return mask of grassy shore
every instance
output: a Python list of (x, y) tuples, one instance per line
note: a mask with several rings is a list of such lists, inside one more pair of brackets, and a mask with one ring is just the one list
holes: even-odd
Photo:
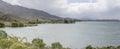
[[(61, 43), (57, 42), (50, 43), (52, 44), (50, 46), (46, 46), (46, 43), (44, 43), (44, 40), (40, 38), (35, 38), (31, 41), (33, 42), (28, 42), (27, 38), (26, 37), (22, 37), (10, 36), (4, 31), (2, 30), (0, 30), (0, 49), (72, 49), (70, 48), (65, 48), (64, 45), (63, 47)], [(90, 45), (88, 46), (87, 46), (84, 48), (82, 49), (120, 49), (120, 46), (110, 46), (98, 47), (94, 47)]]
[(51, 43), (51, 46), (46, 46), (46, 45), (42, 39), (38, 38), (35, 38), (31, 41), (33, 42), (28, 42), (27, 38), (25, 37), (20, 37), (12, 36), (6, 35), (8, 34), (4, 31), (0, 30), (0, 49), (69, 49), (71, 48), (66, 48), (62, 46), (59, 42), (55, 42)]
[(66, 24), (75, 23), (75, 21), (67, 20), (62, 21), (64, 20), (55, 20), (57, 21), (53, 20), (49, 20), (45, 21), (46, 20), (42, 21), (0, 21), (0, 27), (20, 27), (33, 26), (37, 26), (37, 24)]

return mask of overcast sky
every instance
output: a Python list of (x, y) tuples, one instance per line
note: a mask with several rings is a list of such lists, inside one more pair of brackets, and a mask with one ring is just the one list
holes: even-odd
[(37, 9), (46, 11), (47, 12), (58, 16), (65, 17), (69, 17), (83, 19), (120, 19), (120, 0), (3, 0), (14, 5), (20, 5), (26, 7)]

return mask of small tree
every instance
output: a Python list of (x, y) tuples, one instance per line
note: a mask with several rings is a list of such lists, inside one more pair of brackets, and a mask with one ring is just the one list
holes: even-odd
[(42, 39), (36, 38), (32, 40), (32, 44), (37, 47), (39, 48), (37, 49), (44, 49), (46, 44), (44, 43)]
[(51, 44), (52, 48), (53, 49), (62, 49), (63, 48), (61, 44), (58, 42), (53, 43)]
[(36, 24), (36, 22), (34, 21), (29, 21), (28, 24)]
[(10, 41), (10, 40), (6, 38), (7, 39), (3, 38), (0, 40), (0, 46), (2, 49), (6, 49), (10, 47), (13, 43), (13, 41)]
[(85, 48), (87, 49), (96, 49), (90, 45)]
[(11, 44), (10, 49), (26, 49), (28, 48), (24, 45), (20, 43), (16, 43), (12, 45)]
[(18, 27), (19, 26), (18, 23), (14, 22), (12, 23), (12, 27)]
[(19, 22), (13, 22), (12, 25), (12, 27), (24, 27), (24, 24)]
[(64, 23), (69, 23), (69, 21), (68, 20), (64, 20)]
[(0, 22), (0, 27), (5, 27), (5, 24), (2, 22)]
[(24, 24), (23, 23), (19, 23), (19, 27), (24, 27)]
[(0, 38), (7, 38), (8, 35), (7, 34), (5, 31), (0, 30)]

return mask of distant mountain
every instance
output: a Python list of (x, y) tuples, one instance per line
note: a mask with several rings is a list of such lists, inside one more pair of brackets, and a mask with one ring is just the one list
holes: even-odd
[(21, 20), (25, 21), (27, 19), (22, 18), (9, 14), (5, 14), (1, 12), (0, 13), (0, 21), (21, 21)]
[(39, 19), (40, 20), (61, 20), (63, 18), (53, 15), (52, 15), (44, 11), (40, 10), (32, 9), (20, 6), (16, 5), (12, 5), (1, 0), (0, 1), (0, 11), (6, 14), (10, 14), (23, 18), (33, 20)]

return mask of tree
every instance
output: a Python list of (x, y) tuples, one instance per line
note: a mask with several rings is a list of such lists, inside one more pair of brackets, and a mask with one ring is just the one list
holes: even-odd
[(52, 48), (53, 49), (62, 49), (63, 48), (61, 44), (58, 42), (53, 43), (51, 44)]
[(10, 41), (13, 41), (15, 43), (20, 42), (18, 37), (14, 36), (9, 36)]
[(96, 49), (90, 45), (85, 48), (87, 49)]
[(18, 23), (13, 22), (12, 25), (12, 27), (18, 27)]
[(0, 47), (3, 49), (9, 48), (13, 43), (13, 41), (10, 41), (10, 40), (6, 38), (7, 39), (1, 39), (0, 42)]
[(7, 38), (8, 35), (7, 34), (5, 31), (0, 30), (0, 38)]
[(2, 22), (0, 22), (0, 27), (5, 27), (5, 24)]
[(44, 49), (46, 44), (44, 43), (42, 39), (38, 38), (36, 38), (32, 40), (32, 44), (37, 47), (39, 48), (37, 49)]
[(24, 24), (19, 22), (13, 22), (12, 25), (12, 27), (24, 27)]
[(64, 20), (64, 23), (69, 23), (69, 21), (68, 20)]
[(29, 21), (28, 24), (36, 24), (36, 22), (34, 21)]
[(16, 43), (12, 45), (11, 44), (10, 49), (26, 49), (28, 48), (24, 45), (20, 43)]
[(20, 26), (18, 27), (24, 27), (24, 24), (22, 23), (17, 24)]

